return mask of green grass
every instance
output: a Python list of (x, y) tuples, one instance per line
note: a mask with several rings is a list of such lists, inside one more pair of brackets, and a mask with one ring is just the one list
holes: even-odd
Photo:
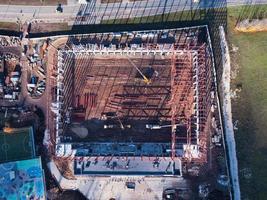
[[(33, 138), (29, 129), (20, 129), (22, 130), (17, 130), (11, 133), (5, 133), (1, 132), (0, 135), (0, 163), (3, 162), (27, 159), (33, 158), (34, 154)], [(4, 144), (8, 146), (8, 149), (4, 148)]]
[[(236, 78), (232, 80), (232, 89), (242, 86), (242, 90), (239, 94), (239, 97), (233, 100), (233, 116), (234, 120), (239, 120), (238, 129), (236, 133), (237, 153), (240, 175), (241, 194), (244, 199), (267, 199), (267, 116), (267, 36), (267, 32), (255, 33), (238, 33), (234, 31), (234, 27), (237, 18), (245, 19), (246, 18), (254, 18), (257, 14), (258, 10), (265, 10), (264, 16), (267, 12), (266, 5), (260, 8), (254, 7), (250, 8), (244, 7), (238, 9), (234, 8), (229, 9), (228, 14), (228, 37), (230, 45), (233, 44), (239, 48), (238, 52), (232, 54), (232, 65), (238, 72)], [(246, 168), (250, 169), (252, 173), (252, 178), (248, 179), (245, 178), (242, 172)]]
[(229, 15), (231, 15), (236, 19), (242, 20), (247, 19), (257, 19), (266, 18), (267, 16), (267, 4), (263, 5), (252, 5), (248, 6), (234, 7), (228, 9), (229, 13)]

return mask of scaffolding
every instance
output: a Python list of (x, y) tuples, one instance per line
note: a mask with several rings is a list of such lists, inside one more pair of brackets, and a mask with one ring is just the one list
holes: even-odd
[[(211, 91), (213, 91), (213, 80), (210, 59), (208, 54), (209, 52), (206, 44), (198, 45), (193, 43), (185, 48), (182, 55), (172, 54), (171, 92), (172, 96), (170, 102), (171, 106), (172, 130), (171, 153), (173, 160), (177, 156), (176, 151), (180, 144), (183, 143), (184, 155), (184, 159), (190, 161), (196, 158), (202, 162), (207, 160), (206, 156), (207, 150), (206, 148), (207, 144), (207, 135), (205, 131), (206, 123), (212, 106)], [(177, 124), (186, 128), (186, 134), (181, 135), (177, 130)], [(178, 45), (175, 45), (173, 51), (174, 52), (175, 48), (182, 48)]]
[[(191, 121), (193, 102), (194, 100), (197, 101), (198, 94), (194, 90), (194, 86), (196, 85), (197, 79), (194, 79), (193, 72), (194, 66), (193, 68), (191, 64), (196, 65), (194, 57), (192, 58), (192, 53), (190, 49), (184, 50), (183, 56), (178, 56), (173, 53), (172, 60), (171, 87), (172, 93), (171, 91), (172, 96), (170, 102), (172, 110), (172, 142), (171, 146), (172, 150), (172, 159), (175, 159), (176, 155), (177, 143), (182, 143), (178, 141), (186, 141), (186, 145), (185, 154), (190, 154), (191, 136)], [(177, 136), (177, 124), (185, 127), (186, 133), (182, 135), (178, 132)], [(192, 117), (198, 118), (195, 113)], [(193, 91), (196, 94), (193, 97)], [(178, 46), (173, 47), (178, 49)]]
[[(79, 44), (81, 45), (73, 45), (73, 48), (70, 50), (60, 50), (65, 53), (69, 53), (77, 55), (82, 55), (87, 54), (85, 55), (104, 56), (110, 55), (131, 56), (143, 56), (147, 55), (156, 56), (156, 55), (163, 56), (161, 55), (167, 56), (171, 56), (172, 54), (173, 53), (169, 50), (173, 48), (173, 44), (163, 45), (165, 44), (133, 44), (129, 47), (123, 48), (116, 48), (116, 45), (111, 45), (107, 47), (102, 44), (98, 45), (99, 44), (89, 44), (83, 45)], [(181, 54), (184, 52), (181, 50), (176, 49), (175, 54)]]

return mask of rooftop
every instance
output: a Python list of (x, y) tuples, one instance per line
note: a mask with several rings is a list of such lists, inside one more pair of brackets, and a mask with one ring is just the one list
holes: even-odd
[(121, 175), (125, 174), (130, 175), (174, 175), (181, 176), (181, 162), (178, 158), (175, 162), (169, 157), (168, 158), (162, 157), (128, 157), (91, 157), (86, 159), (86, 158), (81, 160), (77, 159), (74, 160), (74, 174), (77, 175), (93, 174), (95, 175), (99, 174), (104, 175), (102, 174), (111, 175)]
[(16, 200), (20, 199), (23, 200), (30, 199), (34, 199), (45, 200), (45, 188), (43, 172), (41, 164), (41, 158), (36, 158), (34, 159), (26, 160), (11, 162), (0, 164), (0, 199)]

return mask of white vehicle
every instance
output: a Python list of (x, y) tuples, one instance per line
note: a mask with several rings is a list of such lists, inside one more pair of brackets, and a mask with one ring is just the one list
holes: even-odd
[(45, 81), (40, 81), (38, 85), (41, 86), (45, 86)]
[(44, 86), (40, 86), (36, 89), (42, 92), (46, 89), (45, 88)]
[(138, 34), (135, 35), (136, 38), (141, 38), (142, 36), (142, 35), (138, 33)]
[(113, 37), (117, 38), (121, 37), (121, 33), (114, 33), (114, 36)]
[(42, 67), (38, 67), (38, 70), (44, 73), (44, 69)]
[(38, 74), (39, 74), (43, 77), (45, 77), (45, 74), (39, 70), (38, 69)]
[(36, 93), (39, 95), (43, 94), (42, 93), (41, 91), (37, 90), (36, 89)]
[(147, 39), (148, 35), (149, 34), (142, 34), (142, 39)]

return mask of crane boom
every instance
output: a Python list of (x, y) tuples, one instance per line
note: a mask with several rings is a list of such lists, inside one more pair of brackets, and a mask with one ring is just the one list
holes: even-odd
[(128, 56), (127, 58), (131, 64), (131, 65), (135, 67), (135, 68), (143, 78), (144, 82), (147, 84), (148, 84), (152, 81), (146, 77), (141, 71), (133, 62)]
[(176, 127), (182, 125), (182, 124), (167, 125), (161, 125), (163, 126), (159, 125), (147, 124), (146, 127), (148, 129), (152, 129), (150, 130), (157, 129), (158, 129), (170, 127)]

